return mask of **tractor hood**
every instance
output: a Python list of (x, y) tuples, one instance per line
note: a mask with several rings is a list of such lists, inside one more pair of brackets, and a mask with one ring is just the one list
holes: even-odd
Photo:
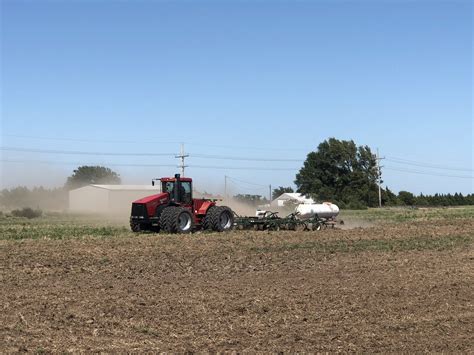
[(132, 204), (132, 215), (138, 214), (133, 211), (139, 206), (144, 206), (144, 210), (143, 207), (139, 207), (140, 210), (142, 210), (141, 214), (146, 213), (143, 217), (148, 218), (155, 215), (155, 212), (158, 206), (168, 204), (169, 200), (169, 193), (161, 193), (149, 196), (148, 196), (135, 201)]
[(151, 202), (158, 202), (159, 204), (167, 202), (169, 198), (169, 194), (167, 193), (158, 193), (160, 194), (151, 195), (132, 202), (135, 203), (147, 204)]

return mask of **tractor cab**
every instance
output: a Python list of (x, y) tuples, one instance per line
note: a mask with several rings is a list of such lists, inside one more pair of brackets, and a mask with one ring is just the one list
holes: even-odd
[(179, 174), (176, 174), (174, 178), (170, 178), (166, 177), (160, 179), (161, 185), (161, 189), (163, 193), (168, 193), (171, 201), (177, 204), (191, 205), (193, 200), (192, 197), (192, 178), (181, 178)]

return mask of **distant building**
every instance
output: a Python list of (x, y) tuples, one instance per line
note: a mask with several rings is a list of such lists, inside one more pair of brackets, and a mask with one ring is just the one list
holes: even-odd
[(308, 198), (300, 193), (284, 193), (270, 203), (272, 207), (283, 207), (287, 201), (292, 201), (296, 203), (315, 203), (315, 202), (312, 198)]
[(130, 213), (132, 202), (143, 197), (159, 193), (161, 187), (148, 185), (88, 185), (83, 187), (69, 191), (69, 211), (79, 213), (121, 214)]

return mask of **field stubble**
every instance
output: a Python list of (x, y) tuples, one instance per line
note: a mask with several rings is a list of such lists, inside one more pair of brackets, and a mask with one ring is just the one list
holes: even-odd
[(0, 274), (2, 283), (1, 346), (2, 351), (216, 351), (220, 350), (321, 351), (430, 351), (469, 352), (473, 350), (473, 260), (474, 218), (461, 212), (454, 218), (444, 218), (436, 212), (436, 218), (414, 218), (363, 228), (309, 232), (233, 232), (224, 234), (200, 233), (184, 236), (146, 234), (135, 236), (122, 227), (98, 222), (86, 224), (81, 220), (54, 219), (29, 222), (19, 220), (0, 223), (3, 238), (0, 243), (2, 257)]

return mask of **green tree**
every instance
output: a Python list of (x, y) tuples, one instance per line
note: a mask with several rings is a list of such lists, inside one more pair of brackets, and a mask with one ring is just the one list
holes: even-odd
[(68, 190), (77, 188), (91, 184), (120, 184), (121, 182), (120, 176), (109, 168), (101, 166), (81, 166), (74, 170), (72, 175), (68, 177), (65, 186)]
[(309, 195), (318, 200), (338, 202), (343, 208), (358, 208), (368, 206), (376, 206), (378, 202), (378, 191), (377, 187), (378, 171), (376, 165), (376, 158), (368, 146), (361, 146), (357, 147), (353, 140), (347, 141), (331, 138), (319, 144), (316, 151), (309, 153), (303, 166), (296, 176), (295, 182), (298, 192)]
[(415, 197), (413, 194), (413, 193), (406, 191), (400, 191), (398, 195), (398, 199), (404, 204), (410, 206), (414, 205), (415, 201)]
[(397, 206), (400, 202), (395, 194), (390, 190), (388, 186), (387, 186), (384, 191), (382, 188), (382, 201), (383, 205), (388, 206)]
[(415, 196), (415, 200), (414, 204), (418, 206), (425, 206), (429, 205), (428, 198), (422, 193), (420, 193), (420, 195), (416, 197)]
[(272, 199), (275, 199), (282, 195), (282, 194), (287, 193), (292, 193), (294, 192), (293, 188), (289, 187), (284, 187), (280, 186), (280, 187), (273, 189), (272, 194)]

